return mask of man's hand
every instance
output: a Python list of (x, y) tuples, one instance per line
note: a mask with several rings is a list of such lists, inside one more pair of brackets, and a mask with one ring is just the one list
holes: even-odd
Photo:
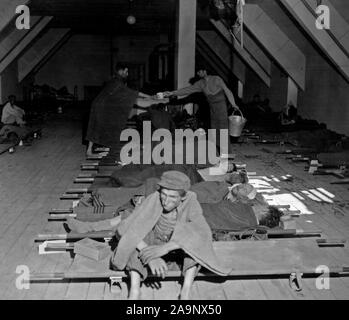
[(166, 262), (161, 258), (156, 258), (149, 261), (148, 265), (153, 275), (161, 276), (164, 280), (167, 271), (168, 269)]
[(169, 251), (166, 245), (166, 244), (162, 245), (154, 245), (148, 246), (142, 250), (141, 250), (140, 254), (140, 258), (143, 263), (146, 264), (147, 264), (153, 259), (159, 258), (167, 254)]
[(172, 96), (172, 92), (168, 91), (164, 91), (166, 92), (163, 92), (165, 99), (167, 97), (171, 97)]

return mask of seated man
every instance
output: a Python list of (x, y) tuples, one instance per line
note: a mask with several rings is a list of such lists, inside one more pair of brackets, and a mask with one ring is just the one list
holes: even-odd
[(212, 244), (212, 235), (209, 227), (203, 216), (201, 207), (196, 198), (196, 194), (190, 191), (190, 180), (186, 175), (180, 172), (172, 171), (166, 171), (157, 185), (161, 188), (147, 197), (141, 205), (137, 207), (131, 215), (120, 223), (117, 229), (121, 237), (116, 250), (112, 259), (112, 264), (119, 270), (125, 269), (130, 271), (131, 282), (130, 299), (138, 299), (140, 294), (140, 282), (147, 277), (149, 270), (154, 274), (164, 277), (168, 269), (167, 262), (173, 262), (181, 265), (184, 276), (184, 281), (180, 296), (181, 299), (188, 299), (191, 286), (198, 270), (201, 265), (218, 274), (227, 275), (231, 269), (217, 260)]
[(25, 125), (25, 121), (23, 119), (25, 112), (24, 110), (15, 105), (16, 98), (13, 94), (8, 97), (9, 100), (5, 105), (3, 109), (1, 118), (1, 122), (6, 125), (16, 125), (23, 126)]
[[(149, 271), (153, 274), (164, 277), (168, 268), (167, 262), (181, 267), (184, 274), (184, 281), (180, 296), (181, 299), (188, 299), (191, 286), (196, 275), (201, 265), (215, 273), (222, 275), (228, 274), (232, 270), (220, 262), (215, 254), (212, 243), (212, 233), (202, 213), (202, 209), (196, 198), (196, 194), (190, 191), (190, 180), (184, 173), (176, 171), (168, 171), (163, 173), (161, 179), (158, 183), (159, 190), (152, 193), (139, 205), (135, 204), (135, 208), (131, 214), (126, 214), (126, 217), (120, 216), (113, 219), (92, 223), (84, 224), (98, 230), (104, 230), (116, 228), (121, 237), (111, 262), (116, 269), (121, 270), (125, 269), (130, 272), (131, 282), (130, 299), (138, 299), (140, 294), (140, 281), (146, 279)], [(69, 222), (69, 227), (73, 225)]]
[(1, 119), (1, 123), (5, 125), (0, 129), (0, 137), (4, 138), (8, 138), (9, 134), (13, 132), (17, 135), (18, 138), (22, 138), (26, 135), (27, 131), (25, 127), (26, 122), (24, 120), (25, 111), (17, 106), (15, 104), (16, 98), (13, 94), (8, 97), (9, 101), (5, 105), (2, 111)]
[(293, 105), (292, 103), (288, 103), (283, 109), (281, 113), (280, 114), (280, 122), (282, 126), (286, 126), (295, 124), (297, 120), (297, 110)]

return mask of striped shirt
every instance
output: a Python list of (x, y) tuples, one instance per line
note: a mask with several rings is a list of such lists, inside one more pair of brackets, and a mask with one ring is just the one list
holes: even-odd
[(164, 242), (168, 242), (170, 239), (174, 230), (177, 220), (177, 210), (172, 211), (174, 212), (168, 213), (162, 213), (154, 228), (154, 232), (157, 238), (158, 238), (164, 241)]

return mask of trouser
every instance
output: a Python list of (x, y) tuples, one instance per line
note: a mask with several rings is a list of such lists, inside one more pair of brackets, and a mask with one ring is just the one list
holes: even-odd
[[(168, 265), (168, 269), (172, 271), (177, 270), (181, 270), (183, 277), (187, 270), (195, 266), (199, 267), (198, 263), (194, 260), (182, 250), (178, 249), (173, 251), (162, 257)], [(142, 280), (145, 280), (148, 276), (149, 270), (149, 266), (143, 264), (139, 256), (139, 252), (136, 250), (134, 250), (130, 257), (128, 262), (126, 266), (126, 270), (130, 271), (134, 271), (138, 272), (141, 276)], [(159, 245), (167, 243), (161, 239), (159, 239), (154, 231), (151, 231), (144, 240), (148, 245)], [(199, 270), (197, 267), (197, 274)]]

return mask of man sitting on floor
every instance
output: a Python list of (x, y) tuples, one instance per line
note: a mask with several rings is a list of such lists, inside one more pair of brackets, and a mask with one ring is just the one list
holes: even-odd
[(15, 133), (19, 139), (25, 136), (27, 132), (27, 130), (25, 127), (26, 122), (24, 121), (25, 111), (19, 107), (15, 105), (16, 98), (13, 94), (8, 97), (9, 100), (3, 108), (1, 118), (1, 122), (4, 126), (0, 129), (0, 137), (7, 138), (11, 132)]
[(25, 114), (24, 110), (15, 105), (16, 98), (13, 94), (8, 97), (9, 100), (5, 105), (2, 112), (1, 122), (4, 124), (11, 125), (15, 125), (24, 126), (25, 122), (23, 118)]

